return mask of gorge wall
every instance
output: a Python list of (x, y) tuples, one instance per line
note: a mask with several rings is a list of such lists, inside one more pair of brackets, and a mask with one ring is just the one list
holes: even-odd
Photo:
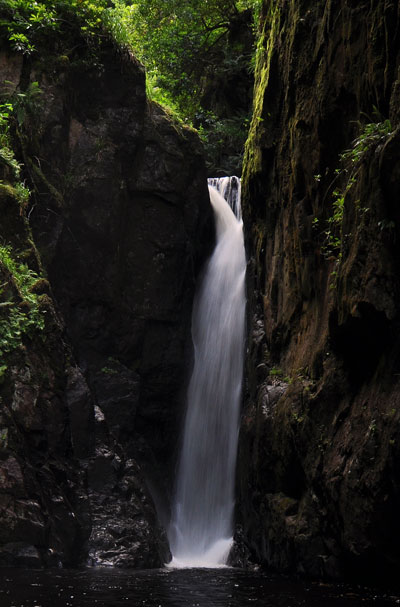
[[(213, 237), (204, 161), (197, 135), (174, 122), (160, 107), (146, 100), (144, 70), (128, 52), (122, 52), (104, 38), (95, 49), (77, 34), (73, 44), (53, 40), (32, 57), (1, 52), (0, 79), (10, 98), (24, 101), (22, 121), (15, 130), (16, 156), (23, 163), (21, 176), (32, 191), (30, 199), (21, 204), (15, 172), (3, 158), (1, 164), (1, 241), (13, 262), (2, 256), (0, 317), (2, 342), (0, 442), (0, 565), (77, 564), (89, 557), (91, 562), (136, 567), (161, 566), (168, 558), (168, 546), (157, 521), (153, 499), (166, 509), (169, 476), (175, 453), (183, 389), (191, 359), (190, 318), (196, 276)], [(12, 326), (14, 315), (26, 314), (26, 322), (15, 332)], [(28, 284), (21, 286), (17, 266)], [(33, 96), (36, 81), (41, 93)]]
[(310, 0), (264, 1), (257, 55), (254, 113), (246, 150), (243, 183), (243, 208), (251, 277), (249, 281), (250, 327), (247, 380), (239, 457), (239, 513), (245, 541), (253, 559), (278, 570), (332, 578), (357, 577), (365, 581), (394, 579), (400, 564), (400, 449), (400, 313), (400, 127), (400, 53), (400, 9), (397, 2), (373, 0), (351, 3), (346, 0), (315, 2)]

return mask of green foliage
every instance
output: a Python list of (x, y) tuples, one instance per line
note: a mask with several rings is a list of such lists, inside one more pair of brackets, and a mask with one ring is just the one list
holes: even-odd
[(30, 44), (29, 40), (25, 34), (16, 32), (14, 33), (10, 33), (9, 40), (11, 47), (14, 51), (21, 52), (28, 55), (32, 53), (36, 48), (31, 44)]
[[(245, 52), (237, 34), (243, 26), (241, 19), (252, 11), (255, 15), (261, 6), (261, 0), (209, 0), (202, 2), (194, 0), (92, 0), (0, 0), (0, 37), (12, 50), (25, 55), (44, 56), (55, 49), (58, 56), (70, 57), (81, 46), (84, 39), (96, 58), (96, 50), (101, 39), (112, 35), (119, 45), (129, 47), (146, 66), (148, 96), (171, 110), (173, 114), (185, 122), (201, 129), (209, 154), (213, 152), (215, 159), (210, 162), (216, 166), (223, 153), (213, 148), (229, 147), (227, 164), (233, 167), (241, 164), (241, 152), (247, 133), (247, 107), (238, 118), (222, 114), (211, 105), (204, 105), (202, 99), (206, 83), (218, 83), (218, 79), (226, 76), (231, 78), (250, 67), (251, 53)], [(12, 114), (20, 127), (29, 111), (29, 104), (40, 100), (33, 90), (19, 91), (11, 102), (13, 106)], [(210, 106), (217, 115), (211, 122), (206, 115)], [(3, 160), (7, 163), (11, 159), (5, 152)]]
[(19, 261), (18, 257), (12, 250), (10, 246), (0, 246), (0, 272), (2, 284), (0, 286), (0, 355), (3, 356), (21, 346), (24, 336), (30, 336), (35, 332), (44, 330), (44, 317), (40, 307), (39, 296), (33, 292), (35, 284), (40, 277), (25, 264)]
[[(21, 345), (24, 336), (31, 335), (33, 331), (44, 329), (44, 317), (39, 308), (39, 300), (37, 295), (31, 290), (39, 278), (36, 274), (14, 254), (10, 246), (0, 246), (0, 356), (12, 351)], [(12, 145), (11, 132), (12, 127), (22, 123), (25, 117), (25, 110), (34, 108), (39, 91), (38, 83), (33, 83), (26, 94), (15, 93), (5, 102), (0, 105), (0, 166), (3, 165), (3, 174), (7, 175), (8, 183), (0, 182), (1, 194), (16, 198), (23, 209), (27, 205), (30, 195), (30, 191), (21, 180), (21, 166), (15, 157)], [(3, 364), (0, 368), (0, 379), (5, 374), (7, 366)]]
[(260, 4), (258, 1), (212, 0), (201, 2), (194, 0), (141, 0), (132, 3), (121, 0), (114, 0), (114, 8), (105, 11), (104, 20), (107, 26), (119, 44), (128, 45), (145, 65), (153, 86), (164, 91), (165, 99), (174, 99), (183, 117), (191, 120), (198, 109), (203, 77), (207, 70), (223, 68), (232, 70), (232, 65), (228, 65), (229, 61), (239, 61), (240, 52), (224, 60), (224, 51), (228, 36), (243, 11), (254, 8)]
[[(367, 123), (362, 129), (360, 134), (352, 143), (351, 147), (340, 155), (340, 167), (335, 170), (336, 175), (334, 183), (339, 182), (340, 186), (334, 189), (332, 195), (332, 214), (327, 220), (327, 225), (324, 231), (324, 244), (321, 249), (326, 257), (334, 257), (339, 264), (341, 257), (341, 251), (343, 240), (346, 236), (343, 232), (342, 226), (345, 206), (346, 197), (352, 189), (357, 180), (357, 175), (362, 163), (366, 157), (392, 133), (392, 126), (390, 120), (380, 120), (379, 122)], [(356, 201), (357, 209), (364, 214), (369, 208), (362, 207), (360, 201)], [(387, 226), (384, 221), (378, 224), (381, 230), (386, 228), (391, 229), (392, 225)], [(318, 218), (314, 218), (313, 225), (318, 226)], [(337, 270), (332, 273), (335, 279)], [(376, 107), (373, 114), (378, 115)], [(316, 178), (321, 176), (313, 176)]]
[(37, 81), (33, 81), (29, 85), (25, 92), (16, 91), (8, 98), (11, 103), (13, 115), (15, 118), (18, 126), (22, 126), (28, 114), (33, 115), (40, 110), (40, 100), (42, 92)]
[(290, 376), (285, 374), (283, 370), (277, 367), (273, 367), (269, 369), (269, 376), (273, 378), (288, 384), (292, 384), (293, 378)]
[(11, 190), (23, 208), (29, 202), (30, 191), (23, 182), (20, 181), (21, 175), (21, 165), (17, 160), (13, 151), (10, 130), (13, 119), (20, 126), (25, 118), (26, 110), (33, 111), (37, 109), (36, 99), (41, 92), (37, 82), (32, 82), (26, 94), (14, 93), (8, 102), (0, 104), (0, 165), (6, 166), (11, 174), (11, 181), (14, 183)]
[(135, 7), (126, 3), (121, 0), (113, 0), (113, 7), (104, 11), (102, 18), (106, 28), (110, 32), (117, 43), (122, 47), (128, 47), (133, 49), (133, 45), (134, 35), (132, 31), (131, 23), (134, 22), (135, 11)]
[(128, 46), (145, 65), (147, 76), (147, 93), (149, 98), (168, 108), (183, 121), (199, 129), (210, 165), (216, 171), (220, 166), (221, 172), (236, 173), (241, 171), (242, 152), (248, 129), (247, 107), (236, 116), (218, 111), (212, 101), (205, 103), (207, 87), (217, 89), (221, 82), (232, 81), (250, 69), (251, 53), (244, 50), (243, 45), (233, 33), (244, 26), (243, 15), (252, 10), (254, 14), (261, 5), (261, 0), (209, 0), (202, 2), (195, 0), (142, 0), (131, 2), (127, 0), (113, 0), (115, 6), (104, 11), (104, 23), (120, 45)]
[(11, 146), (10, 135), (10, 123), (13, 110), (13, 106), (10, 102), (0, 104), (0, 164), (6, 165), (11, 171), (14, 178), (19, 178), (20, 174), (20, 165), (16, 160)]
[(284, 375), (284, 373), (282, 369), (276, 367), (272, 367), (269, 371), (269, 375), (275, 377), (283, 377)]
[(55, 39), (54, 33), (61, 37), (72, 32), (81, 32), (88, 40), (97, 38), (102, 29), (102, 15), (108, 0), (0, 0), (0, 37), (7, 40), (9, 45), (12, 50), (28, 55), (36, 52), (44, 44)]
[(179, 107), (172, 95), (166, 89), (159, 86), (159, 80), (157, 76), (153, 73), (148, 73), (146, 76), (146, 94), (148, 99), (157, 103), (162, 106), (172, 114), (176, 118), (180, 121), (182, 121), (181, 112)]
[[(341, 153), (340, 159), (342, 163), (346, 163), (348, 161), (353, 166), (358, 164), (363, 158), (367, 152), (385, 140), (387, 136), (391, 134), (393, 130), (390, 120), (388, 119), (378, 122), (365, 124), (359, 137), (353, 141), (352, 146), (342, 154)], [(377, 112), (376, 107), (374, 112)]]
[(3, 164), (7, 166), (11, 169), (12, 174), (14, 178), (19, 178), (21, 166), (20, 165), (15, 158), (13, 150), (9, 146), (4, 146), (0, 148), (0, 164)]
[(16, 193), (17, 198), (21, 206), (24, 207), (28, 204), (31, 192), (30, 191), (28, 187), (26, 187), (24, 183), (20, 182), (19, 182), (15, 184), (14, 189)]
[(219, 119), (213, 112), (203, 112), (201, 116), (197, 114), (200, 124), (199, 133), (204, 145), (208, 166), (214, 168), (217, 172), (229, 174), (240, 174), (241, 168), (243, 147), (247, 134), (250, 120), (248, 116), (238, 115), (231, 118)]

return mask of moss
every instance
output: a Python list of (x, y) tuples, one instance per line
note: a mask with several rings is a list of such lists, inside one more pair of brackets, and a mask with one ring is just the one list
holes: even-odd
[(298, 506), (298, 501), (294, 499), (283, 494), (279, 494), (275, 497), (274, 504), (276, 509), (282, 513), (280, 514), (287, 516), (295, 514), (297, 510)]
[(60, 66), (65, 66), (69, 65), (70, 61), (69, 57), (66, 55), (58, 55), (60, 56), (56, 57), (56, 63)]
[(30, 292), (39, 295), (47, 294), (49, 292), (50, 286), (48, 280), (43, 278), (39, 278), (38, 280), (33, 283), (29, 289)]
[(49, 295), (47, 294), (42, 294), (38, 296), (38, 300), (39, 308), (43, 311), (49, 310), (54, 311), (54, 306), (53, 301)]
[(19, 179), (20, 175), (20, 169), (21, 169), (20, 165), (15, 158), (13, 150), (9, 146), (9, 142), (6, 143), (8, 144), (3, 147), (0, 147), (0, 165), (2, 169), (8, 172), (8, 174), (12, 175), (14, 179)]
[(28, 160), (29, 167), (33, 170), (35, 175), (39, 178), (42, 183), (53, 197), (57, 204), (59, 208), (63, 205), (64, 200), (62, 195), (48, 180), (43, 173), (40, 168), (29, 159)]
[(0, 183), (0, 199), (3, 198), (12, 198), (16, 200), (18, 200), (18, 196), (16, 191), (14, 187), (12, 185), (4, 183)]
[(118, 371), (109, 367), (103, 367), (101, 370), (102, 373), (106, 375), (117, 375), (118, 373)]
[(255, 82), (253, 106), (253, 114), (248, 137), (245, 148), (243, 174), (245, 183), (255, 174), (261, 172), (262, 166), (262, 155), (259, 143), (260, 138), (265, 130), (264, 121), (264, 109), (265, 94), (269, 83), (271, 64), (273, 53), (276, 47), (276, 42), (279, 31), (280, 21), (280, 8), (276, 2), (272, 2), (270, 6), (269, 13), (263, 24), (257, 44), (256, 55)]

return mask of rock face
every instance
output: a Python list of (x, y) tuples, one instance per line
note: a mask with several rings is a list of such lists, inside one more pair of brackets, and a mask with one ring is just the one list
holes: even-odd
[[(93, 405), (84, 378), (73, 360), (71, 350), (65, 338), (63, 325), (55, 309), (47, 280), (39, 279), (31, 286), (31, 295), (24, 293), (4, 254), (3, 243), (7, 243), (7, 250), (23, 252), (25, 265), (36, 272), (40, 271), (39, 261), (30, 237), (29, 229), (22, 215), (15, 189), (10, 186), (2, 186), (0, 195), (2, 246), (0, 252), (1, 291), (0, 296), (1, 373), (0, 384), (0, 565), (25, 566), (72, 564), (79, 559), (90, 532), (90, 519), (84, 469), (74, 456), (74, 439), (72, 429), (78, 419), (69, 408), (77, 403), (69, 377), (74, 377), (75, 391), (80, 386), (80, 418), (90, 427)], [(88, 457), (91, 448), (87, 433), (79, 457)], [(4, 181), (11, 179), (8, 170), (2, 166), (1, 175)], [(28, 332), (24, 330), (24, 318), (33, 322)], [(36, 301), (38, 305), (36, 318), (31, 312)], [(36, 290), (37, 299), (31, 296)]]
[[(35, 241), (33, 269), (46, 272), (52, 290), (47, 289), (45, 343), (37, 334), (14, 351), (0, 389), (2, 401), (2, 446), (0, 466), (1, 488), (1, 564), (16, 564), (56, 562), (75, 564), (88, 554), (91, 562), (137, 567), (159, 566), (169, 558), (165, 536), (160, 530), (149, 486), (162, 514), (167, 515), (169, 482), (178, 438), (183, 389), (191, 359), (190, 320), (195, 278), (213, 237), (204, 163), (196, 134), (176, 124), (162, 109), (146, 100), (144, 69), (129, 55), (103, 41), (94, 58), (84, 45), (68, 56), (52, 57), (52, 61), (17, 61), (5, 58), (4, 65), (15, 65), (14, 80), (25, 92), (35, 80), (41, 89), (40, 112), (26, 114), (19, 140), (25, 175), (34, 193), (26, 210), (30, 224), (25, 223), (15, 202), (9, 223), (20, 222), (21, 242)], [(2, 218), (2, 237), (9, 242), (9, 227)]]
[(317, 576), (393, 580), (400, 564), (399, 376), (400, 248), (400, 214), (399, 47), (400, 17), (397, 3), (371, 1), (352, 6), (341, 0), (281, 2), (264, 2), (257, 61), (254, 115), (247, 145), (243, 187), (243, 204), (252, 279), (251, 285), (248, 381), (239, 457), (239, 510), (246, 542), (256, 560), (277, 569)]
[(58, 75), (58, 80), (44, 85), (46, 105), (42, 137), (39, 142), (41, 170), (61, 195), (38, 203), (31, 216), (33, 231), (80, 363), (86, 370), (97, 400), (117, 437), (123, 441), (138, 430), (163, 459), (170, 459), (172, 431), (184, 373), (191, 305), (196, 274), (203, 256), (201, 248), (207, 241), (204, 228), (211, 221), (203, 162), (197, 138), (189, 129), (183, 131), (157, 106), (146, 102), (143, 70), (128, 56), (117, 56), (105, 48), (100, 66), (88, 68), (84, 65)]

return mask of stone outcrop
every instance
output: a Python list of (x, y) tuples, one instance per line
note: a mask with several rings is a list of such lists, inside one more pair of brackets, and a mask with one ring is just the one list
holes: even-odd
[[(74, 456), (73, 426), (79, 422), (91, 425), (90, 411), (94, 408), (83, 376), (74, 362), (69, 344), (65, 338), (63, 323), (55, 309), (48, 281), (40, 278), (32, 286), (37, 295), (39, 319), (29, 315), (32, 299), (22, 297), (20, 286), (5, 263), (2, 250), (0, 265), (1, 286), (0, 301), (1, 367), (0, 392), (0, 515), (1, 525), (0, 548), (0, 565), (37, 566), (41, 564), (56, 565), (60, 562), (68, 565), (77, 561), (90, 532), (90, 519), (84, 471)], [(35, 272), (40, 272), (40, 263), (13, 187), (9, 185), (1, 187), (0, 198), (2, 238), (11, 251), (22, 251), (25, 265)], [(85, 433), (84, 441), (80, 441), (79, 457), (89, 457), (90, 441), (86, 426), (81, 428)], [(19, 335), (25, 318), (34, 321), (31, 331)], [(76, 389), (79, 384), (81, 393), (79, 414), (75, 415), (72, 410), (77, 403)], [(2, 166), (1, 172), (4, 182), (10, 178), (8, 170)], [(74, 377), (75, 391), (68, 378)], [(39, 318), (44, 319), (44, 325), (40, 326)]]
[(397, 2), (296, 1), (281, 1), (264, 2), (258, 50), (253, 120), (247, 145), (243, 187), (243, 203), (251, 272), (248, 378), (239, 457), (239, 511), (245, 539), (254, 560), (283, 571), (334, 578), (357, 577), (364, 580), (393, 580), (400, 563), (400, 532), (398, 514), (400, 504), (399, 435), (400, 207), (399, 55), (400, 23)]
[(19, 130), (17, 155), (24, 164), (24, 177), (33, 191), (29, 204), (22, 209), (13, 197), (2, 195), (1, 236), (15, 251), (28, 250), (27, 265), (48, 280), (40, 305), (45, 307), (45, 328), (21, 337), (21, 344), (8, 354), (0, 388), (1, 406), (0, 503), (1, 537), (0, 564), (75, 564), (88, 557), (91, 563), (135, 567), (159, 566), (168, 559), (167, 541), (159, 526), (153, 500), (157, 501), (161, 514), (168, 511), (168, 479), (174, 460), (184, 385), (191, 360), (190, 317), (196, 275), (213, 239), (204, 162), (196, 134), (174, 122), (161, 108), (146, 99), (144, 70), (132, 56), (104, 40), (94, 54), (84, 43), (65, 54), (56, 43), (48, 62), (27, 58), (23, 62), (3, 53), (0, 66), (19, 91), (28, 91), (32, 82), (38, 82), (41, 93), (34, 110), (27, 105), (23, 124)]

